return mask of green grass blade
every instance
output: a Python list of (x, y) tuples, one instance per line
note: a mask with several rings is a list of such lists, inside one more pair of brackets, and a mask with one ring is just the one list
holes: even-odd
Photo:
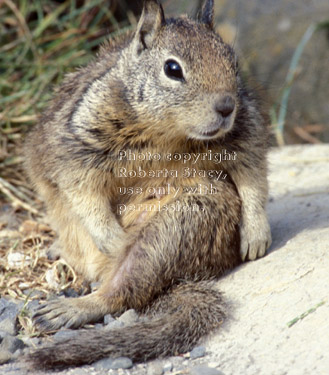
[(287, 112), (288, 102), (292, 86), (296, 73), (298, 64), (301, 57), (303, 51), (308, 42), (311, 38), (314, 32), (318, 27), (312, 23), (307, 29), (300, 41), (293, 55), (286, 78), (282, 96), (280, 102), (278, 118), (276, 129), (276, 131), (279, 143), (282, 145), (283, 141), (283, 131)]

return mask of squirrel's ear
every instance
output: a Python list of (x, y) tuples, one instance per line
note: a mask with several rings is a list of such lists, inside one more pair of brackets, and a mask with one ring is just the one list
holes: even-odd
[(135, 34), (133, 43), (135, 44), (137, 53), (139, 53), (143, 50), (149, 48), (153, 41), (161, 26), (165, 24), (165, 18), (163, 9), (160, 3), (156, 0), (144, 0), (144, 4), (142, 14), (137, 26), (137, 29)]
[(200, 22), (201, 22), (207, 25), (211, 28), (213, 28), (214, 18), (214, 0), (204, 0), (203, 4), (199, 17)]

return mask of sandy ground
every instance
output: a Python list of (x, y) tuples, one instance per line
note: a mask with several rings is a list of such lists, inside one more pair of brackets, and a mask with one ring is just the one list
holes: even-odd
[[(272, 230), (273, 243), (269, 253), (262, 259), (244, 264), (218, 283), (233, 306), (233, 315), (226, 323), (221, 331), (208, 341), (206, 346), (218, 363), (225, 375), (237, 374), (252, 375), (262, 374), (275, 375), (329, 375), (329, 369), (329, 145), (322, 146), (292, 146), (272, 151), (269, 158), (270, 164), (270, 201), (268, 207), (268, 214)], [(299, 320), (289, 328), (288, 323), (306, 314), (304, 318)]]
[[(204, 363), (216, 368), (226, 375), (329, 375), (329, 197), (329, 145), (317, 146), (291, 146), (271, 151), (269, 156), (270, 166), (270, 201), (268, 205), (268, 212), (272, 230), (273, 243), (267, 256), (254, 262), (247, 262), (219, 281), (218, 286), (225, 294), (228, 304), (229, 316), (219, 331), (203, 341), (208, 354), (203, 358), (192, 361), (185, 360), (178, 370), (174, 368), (172, 374), (188, 374), (191, 367), (198, 363)], [(140, 365), (130, 370), (95, 370), (89, 366), (79, 369), (68, 370), (57, 374), (150, 374), (149, 366)], [(0, 374), (16, 375), (25, 373), (25, 367), (14, 363), (0, 367)]]

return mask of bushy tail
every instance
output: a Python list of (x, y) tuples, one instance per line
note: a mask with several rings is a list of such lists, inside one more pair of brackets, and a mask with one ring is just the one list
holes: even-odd
[(150, 320), (125, 327), (111, 330), (85, 330), (75, 337), (66, 341), (36, 350), (27, 355), (27, 361), (31, 363), (33, 368), (42, 369), (51, 369), (88, 364), (106, 357), (114, 358), (124, 356), (131, 358), (135, 362), (141, 362), (155, 358), (175, 355), (189, 351), (193, 348), (200, 338), (219, 326), (223, 320), (222, 298), (220, 293), (212, 288), (211, 283), (202, 281), (203, 282), (187, 282), (174, 287), (166, 294), (159, 297), (150, 307), (147, 312), (150, 317)]

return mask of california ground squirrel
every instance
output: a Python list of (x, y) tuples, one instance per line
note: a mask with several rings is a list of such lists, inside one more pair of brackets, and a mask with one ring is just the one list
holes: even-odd
[(36, 350), (27, 357), (35, 367), (52, 368), (90, 363), (104, 357), (130, 356), (134, 361), (144, 361), (158, 356), (173, 355), (190, 350), (203, 335), (220, 325), (223, 318), (220, 293), (216, 291), (208, 280), (221, 275), (244, 260), (263, 256), (271, 241), (270, 230), (264, 210), (267, 198), (266, 159), (268, 125), (260, 111), (258, 102), (241, 81), (234, 51), (213, 30), (213, 0), (205, 0), (198, 21), (185, 17), (166, 20), (161, 5), (155, 0), (146, 0), (137, 30), (110, 42), (102, 48), (96, 61), (84, 68), (67, 76), (47, 111), (29, 136), (26, 145), (26, 167), (32, 181), (44, 200), (59, 236), (61, 256), (87, 279), (102, 282), (99, 290), (84, 297), (50, 301), (40, 307), (34, 321), (45, 331), (62, 327), (75, 328), (97, 321), (108, 313), (117, 314), (131, 308), (151, 316), (150, 320), (130, 327), (110, 331), (88, 330), (67, 342)]

